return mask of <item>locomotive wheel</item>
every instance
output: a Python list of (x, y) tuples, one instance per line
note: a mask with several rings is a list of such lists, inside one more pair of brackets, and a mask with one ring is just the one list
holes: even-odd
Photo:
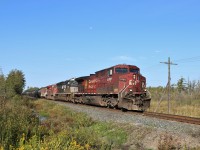
[(99, 105), (103, 107), (107, 107), (107, 102), (103, 99), (105, 98), (99, 97), (98, 96)]
[(118, 100), (115, 98), (109, 98), (105, 101), (107, 102), (107, 107), (112, 108), (116, 108), (118, 103)]

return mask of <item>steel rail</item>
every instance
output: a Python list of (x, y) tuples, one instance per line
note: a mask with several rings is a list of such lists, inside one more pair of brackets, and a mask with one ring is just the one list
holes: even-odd
[(174, 121), (187, 123), (192, 124), (200, 125), (200, 118), (192, 117), (178, 115), (168, 114), (161, 113), (149, 112), (144, 112), (144, 116), (152, 117), (161, 119)]

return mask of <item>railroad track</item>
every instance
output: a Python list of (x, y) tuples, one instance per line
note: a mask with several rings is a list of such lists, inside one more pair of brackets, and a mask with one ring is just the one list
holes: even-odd
[(144, 116), (152, 117), (166, 120), (170, 120), (174, 121), (187, 123), (192, 124), (200, 125), (200, 118), (191, 117), (185, 116), (176, 115), (168, 114), (159, 113), (151, 112), (144, 112)]

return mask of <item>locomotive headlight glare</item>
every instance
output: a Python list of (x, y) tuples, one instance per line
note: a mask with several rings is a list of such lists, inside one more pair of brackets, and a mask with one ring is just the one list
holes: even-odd
[(130, 89), (130, 92), (132, 92), (132, 89)]

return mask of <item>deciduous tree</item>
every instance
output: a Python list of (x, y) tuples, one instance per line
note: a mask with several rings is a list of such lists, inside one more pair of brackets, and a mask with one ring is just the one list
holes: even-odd
[(22, 71), (18, 70), (14, 69), (16, 70), (11, 70), (6, 80), (6, 95), (9, 97), (11, 97), (17, 94), (22, 94), (22, 92), (25, 86), (25, 79), (24, 75)]

